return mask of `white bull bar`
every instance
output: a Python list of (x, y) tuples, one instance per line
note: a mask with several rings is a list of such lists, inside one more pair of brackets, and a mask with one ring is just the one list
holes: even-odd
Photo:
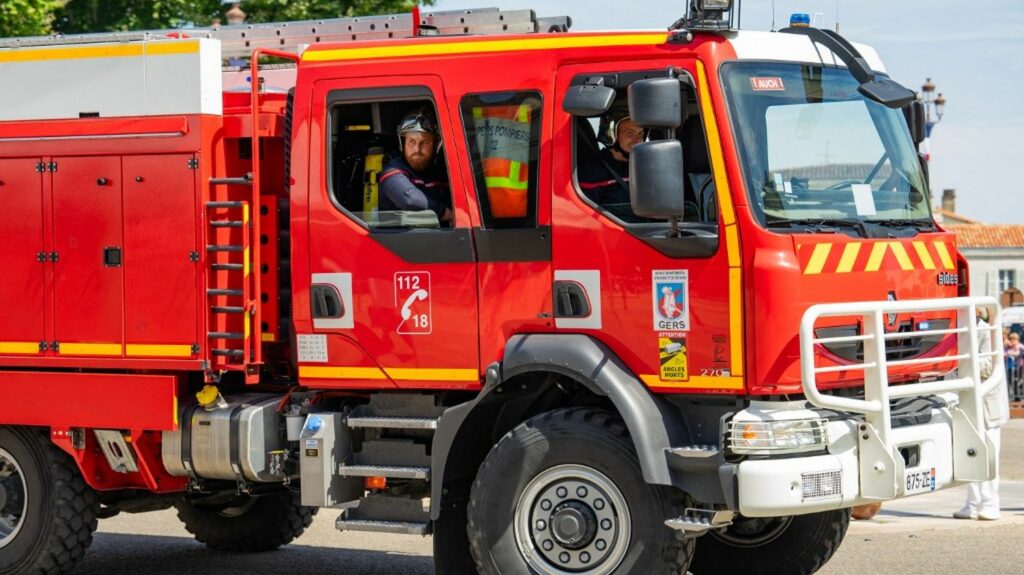
[[(984, 434), (983, 397), (1004, 382), (1002, 332), (998, 303), (992, 297), (964, 297), (944, 299), (820, 304), (810, 307), (803, 316), (800, 331), (802, 385), (807, 400), (814, 405), (826, 409), (863, 414), (865, 422), (858, 427), (860, 490), (860, 498), (885, 500), (903, 495), (904, 461), (893, 441), (890, 399), (955, 393), (959, 401), (948, 401), (952, 421), (953, 481), (987, 480), (995, 475), (995, 452)], [(913, 337), (951, 334), (957, 336), (957, 354), (948, 356), (887, 360), (887, 342)], [(885, 316), (891, 314), (935, 311), (957, 311), (956, 328), (885, 333)], [(889, 367), (936, 364), (958, 360), (958, 366), (953, 377), (938, 381), (889, 386)], [(817, 388), (817, 374), (841, 371), (863, 371), (864, 400), (823, 394)], [(861, 363), (851, 365), (816, 367), (815, 345), (843, 342), (863, 342), (864, 357)], [(860, 316), (864, 332), (857, 336), (815, 337), (815, 324), (821, 317)], [(979, 331), (975, 314), (978, 309), (988, 309), (991, 323), (983, 337), (993, 337), (992, 352), (979, 353)], [(979, 362), (982, 357), (991, 357), (995, 368), (989, 377), (982, 381)]]

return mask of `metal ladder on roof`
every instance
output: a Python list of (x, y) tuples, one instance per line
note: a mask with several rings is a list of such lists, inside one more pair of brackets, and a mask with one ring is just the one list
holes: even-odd
[(222, 56), (226, 59), (248, 58), (256, 47), (299, 53), (306, 46), (314, 43), (396, 39), (424, 35), (463, 35), (524, 34), (568, 31), (572, 20), (567, 16), (538, 18), (533, 10), (501, 10), (497, 8), (424, 12), (416, 8), (411, 13), (316, 20), (157, 30), (9, 38), (0, 39), (0, 49), (12, 49), (102, 43), (132, 42), (180, 37), (217, 39), (221, 42)]

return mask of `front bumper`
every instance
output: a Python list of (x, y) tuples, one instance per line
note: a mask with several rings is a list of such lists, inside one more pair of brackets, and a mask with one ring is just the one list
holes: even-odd
[[(1001, 345), (995, 344), (991, 352), (979, 352), (980, 337), (1002, 336), (999, 321), (982, 330), (974, 318), (978, 308), (988, 308), (990, 317), (998, 318), (998, 305), (993, 298), (957, 298), (947, 299), (814, 305), (805, 313), (800, 330), (803, 389), (809, 405), (829, 414), (827, 449), (819, 452), (778, 456), (747, 457), (734, 468), (738, 511), (747, 517), (768, 517), (812, 513), (926, 493), (964, 482), (992, 479), (995, 475), (997, 453), (984, 432), (983, 397), (1005, 381)], [(956, 328), (928, 332), (957, 337), (957, 354), (951, 357), (887, 360), (887, 342), (910, 334), (887, 334), (884, 323), (886, 314), (954, 309), (959, 320)], [(819, 366), (816, 345), (845, 338), (816, 338), (814, 329), (817, 319), (830, 316), (858, 316), (864, 333), (849, 337), (863, 343), (863, 363), (851, 366)], [(932, 364), (956, 359), (960, 367), (945, 380), (889, 386), (889, 367)], [(829, 395), (817, 390), (816, 375), (836, 371), (862, 371), (865, 384), (863, 400)], [(927, 397), (940, 398), (915, 425), (894, 425), (893, 403)], [(803, 404), (766, 403), (740, 413), (736, 418), (793, 419), (810, 410)], [(988, 378), (981, 378), (981, 364), (988, 359), (997, 367)]]
[(884, 498), (865, 497), (861, 490), (861, 462), (858, 454), (866, 423), (852, 419), (830, 421), (828, 425), (830, 444), (826, 452), (790, 456), (783, 458), (748, 459), (738, 464), (736, 472), (739, 512), (748, 517), (767, 517), (804, 514), (850, 507), (861, 504), (927, 493), (955, 485), (953, 458), (953, 417), (948, 407), (931, 409), (928, 423), (900, 427), (892, 430), (891, 439), (900, 459), (895, 469), (875, 468), (876, 462), (871, 462), (870, 474), (894, 479), (896, 484), (892, 497)]

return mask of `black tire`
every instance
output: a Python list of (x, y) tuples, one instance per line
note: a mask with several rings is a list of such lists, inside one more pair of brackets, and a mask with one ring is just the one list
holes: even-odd
[(0, 515), (19, 518), (17, 529), (8, 529), (6, 541), (0, 538), (0, 575), (52, 575), (69, 572), (85, 554), (97, 526), (98, 498), (95, 492), (85, 484), (74, 461), (50, 441), (47, 432), (36, 429), (9, 427), (0, 429), (0, 457), (5, 460), (0, 498)]
[(690, 568), (694, 575), (710, 575), (743, 573), (750, 575), (810, 575), (823, 567), (839, 548), (850, 523), (850, 510), (844, 509), (812, 514), (765, 520), (748, 519), (740, 516), (723, 533), (711, 532), (697, 539), (696, 552)]
[(302, 534), (310, 525), (319, 508), (301, 506), (298, 494), (283, 491), (278, 493), (256, 497), (243, 496), (226, 505), (208, 506), (182, 498), (175, 503), (177, 514), (189, 533), (193, 534), (198, 541), (215, 550), (235, 552), (262, 552), (276, 549), (291, 542)]
[[(621, 419), (603, 411), (575, 408), (554, 411), (537, 416), (513, 429), (492, 449), (480, 469), (471, 491), (467, 529), (472, 554), (481, 575), (504, 575), (557, 572), (551, 562), (557, 562), (563, 551), (573, 552), (573, 561), (582, 561), (582, 550), (570, 548), (553, 539), (556, 529), (532, 533), (535, 520), (556, 517), (553, 512), (581, 502), (556, 499), (553, 511), (534, 511), (552, 508), (547, 498), (569, 479), (557, 479), (544, 489), (546, 478), (562, 469), (597, 471), (599, 481), (610, 481), (613, 488), (602, 491), (601, 482), (593, 483), (598, 489), (587, 492), (594, 505), (587, 504), (587, 514), (593, 514), (595, 509), (615, 509), (615, 529), (595, 531), (589, 529), (604, 520), (583, 521), (587, 528), (577, 532), (582, 541), (596, 541), (607, 533), (611, 542), (600, 548), (610, 550), (593, 556), (589, 569), (605, 568), (606, 572), (651, 575), (676, 575), (685, 573), (693, 552), (693, 540), (665, 526), (664, 520), (681, 515), (684, 505), (682, 493), (646, 484), (632, 442)], [(628, 512), (628, 524), (614, 502), (616, 489)], [(556, 543), (551, 559), (545, 558), (538, 541), (545, 545)], [(532, 566), (520, 549), (520, 540), (532, 549)], [(603, 493), (611, 504), (597, 503), (595, 493)], [(517, 525), (525, 525), (529, 533), (517, 535)], [(580, 482), (564, 484), (578, 491)], [(625, 527), (630, 530), (629, 537), (622, 537)], [(522, 497), (524, 511), (517, 512)], [(613, 560), (617, 552), (622, 560)]]

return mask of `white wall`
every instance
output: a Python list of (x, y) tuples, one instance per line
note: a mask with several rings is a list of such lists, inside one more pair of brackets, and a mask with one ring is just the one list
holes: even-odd
[(1024, 292), (1024, 248), (959, 248), (969, 263), (971, 295), (990, 295), (998, 298), (1001, 294), (998, 281), (999, 270), (1016, 270), (1016, 287)]

